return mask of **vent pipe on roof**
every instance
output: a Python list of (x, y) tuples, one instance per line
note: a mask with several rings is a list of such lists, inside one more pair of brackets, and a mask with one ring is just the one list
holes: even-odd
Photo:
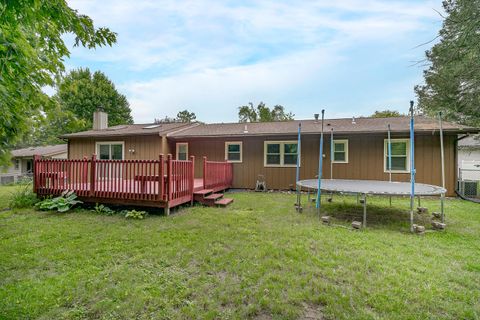
[(318, 122), (319, 116), (319, 115), (317, 112), (315, 115), (314, 113), (315, 122)]
[(356, 120), (354, 116), (352, 118), (352, 124), (356, 124)]
[(93, 130), (104, 130), (108, 128), (108, 114), (105, 112), (104, 112), (102, 108), (98, 108), (93, 114)]
[(245, 124), (243, 133), (248, 133), (248, 128), (246, 124)]

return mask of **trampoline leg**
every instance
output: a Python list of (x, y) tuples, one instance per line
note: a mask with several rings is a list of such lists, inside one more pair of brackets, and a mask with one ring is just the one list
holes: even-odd
[(364, 194), (364, 198), (363, 201), (364, 199), (363, 208), (363, 227), (366, 228), (367, 224), (367, 198), (366, 194)]
[(359, 194), (357, 193), (356, 196), (356, 200), (358, 206), (359, 203)]
[(445, 196), (442, 192), (441, 197), (441, 219), (442, 223), (445, 223), (444, 212), (444, 200)]
[(421, 200), (420, 196), (417, 197), (418, 201), (418, 207), (421, 207)]
[(392, 198), (393, 197), (389, 196), (389, 204), (391, 208), (392, 206)]

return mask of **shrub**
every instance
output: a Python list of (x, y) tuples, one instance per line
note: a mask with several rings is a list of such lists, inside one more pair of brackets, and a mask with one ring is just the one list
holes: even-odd
[(41, 201), (36, 204), (36, 208), (40, 210), (56, 210), (59, 212), (65, 212), (71, 209), (75, 204), (82, 203), (82, 201), (76, 200), (77, 196), (73, 191), (65, 190), (59, 197), (53, 198), (48, 198)]
[(23, 184), (14, 192), (12, 194), (9, 205), (10, 208), (26, 208), (31, 207), (36, 204), (39, 200), (36, 195), (33, 191), (33, 187), (31, 183)]
[(149, 214), (145, 211), (129, 210), (125, 210), (121, 212), (124, 213), (126, 219), (143, 219)]
[(92, 211), (96, 213), (96, 214), (107, 215), (114, 215), (116, 212), (108, 207), (102, 204), (98, 205), (100, 204), (97, 203)]

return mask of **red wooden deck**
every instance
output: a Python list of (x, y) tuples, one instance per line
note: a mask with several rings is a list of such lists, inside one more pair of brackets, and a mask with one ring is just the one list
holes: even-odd
[(185, 203), (194, 203), (194, 192), (208, 187), (223, 190), (231, 187), (232, 177), (232, 164), (225, 162), (211, 162), (204, 158), (204, 177), (200, 179), (194, 179), (194, 156), (187, 161), (173, 160), (171, 154), (165, 158), (161, 154), (158, 160), (97, 160), (95, 154), (89, 159), (42, 159), (36, 155), (34, 162), (34, 191), (40, 196), (57, 195), (66, 190), (73, 190), (84, 202), (91, 202), (160, 207), (168, 209)]

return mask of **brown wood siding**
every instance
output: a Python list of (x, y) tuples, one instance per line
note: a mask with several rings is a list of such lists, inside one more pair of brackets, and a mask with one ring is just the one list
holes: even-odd
[[(194, 155), (196, 159), (195, 175), (198, 179), (203, 175), (202, 158), (206, 155), (209, 160), (223, 161), (225, 157), (225, 141), (243, 141), (243, 163), (234, 163), (234, 177), (233, 182), (235, 188), (254, 188), (258, 175), (263, 174), (266, 178), (268, 188), (277, 189), (288, 189), (294, 187), (296, 169), (292, 167), (264, 167), (264, 141), (296, 141), (296, 136), (288, 136), (277, 137), (212, 138), (198, 138), (186, 140), (170, 141), (171, 152), (175, 154), (175, 142), (189, 142), (189, 155)], [(346, 179), (382, 180), (388, 181), (389, 177), (388, 172), (384, 172), (384, 140), (387, 136), (373, 135), (334, 136), (335, 139), (349, 139), (349, 162), (344, 164), (338, 163), (333, 164), (333, 178)], [(438, 135), (427, 134), (415, 136), (415, 146), (416, 182), (441, 185), (440, 141)], [(301, 179), (310, 179), (316, 177), (318, 169), (319, 135), (304, 135), (302, 139), (301, 154)], [(445, 151), (446, 185), (449, 197), (454, 195), (456, 166), (455, 161), (455, 136), (445, 136)], [(323, 177), (330, 178), (330, 135), (326, 134), (324, 144), (324, 152)], [(410, 181), (410, 173), (392, 173), (392, 181)], [(395, 136), (391, 138), (409, 138), (406, 136)]]
[[(124, 156), (126, 160), (142, 160), (157, 159), (162, 152), (168, 151), (168, 149), (162, 145), (162, 137), (153, 135), (151, 136), (139, 136), (123, 137), (101, 138), (78, 138), (69, 140), (69, 159), (80, 159), (84, 157), (91, 157), (96, 151), (96, 142), (119, 141), (123, 141), (125, 145)], [(135, 152), (129, 152), (129, 150), (135, 150)]]

